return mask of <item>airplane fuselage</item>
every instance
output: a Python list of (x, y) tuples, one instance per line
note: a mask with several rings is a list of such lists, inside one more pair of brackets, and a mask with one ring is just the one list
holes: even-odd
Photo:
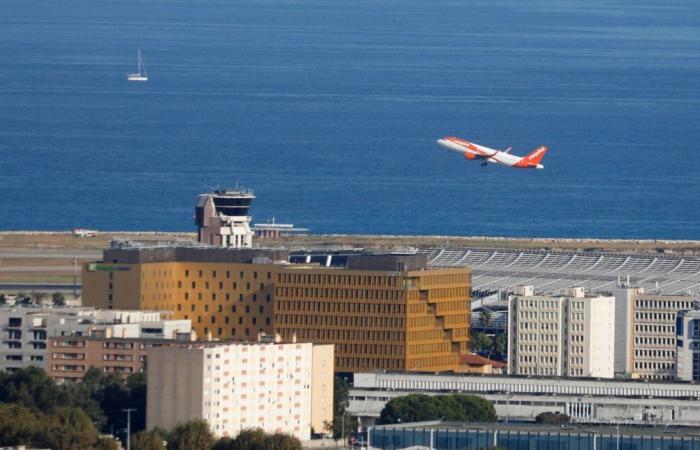
[(541, 169), (545, 166), (539, 163), (542, 158), (547, 151), (547, 147), (542, 146), (525, 156), (517, 156), (504, 151), (493, 149), (483, 146), (455, 137), (443, 137), (436, 142), (448, 150), (463, 154), (467, 159), (481, 161), (483, 166), (490, 162), (516, 168), (532, 168)]

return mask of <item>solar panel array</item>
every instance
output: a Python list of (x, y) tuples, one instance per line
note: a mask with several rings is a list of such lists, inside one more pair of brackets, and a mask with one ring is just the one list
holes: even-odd
[(464, 248), (442, 249), (428, 248), (417, 251), (427, 256), (429, 267), (470, 267), (473, 275), (472, 284), (476, 295), (486, 295), (500, 291), (510, 291), (516, 285), (533, 285), (536, 293), (561, 295), (568, 287), (582, 286), (591, 292), (608, 292), (617, 286), (619, 276), (625, 282), (629, 275), (630, 285), (644, 287), (646, 292), (670, 295), (675, 294), (700, 294), (700, 258), (680, 255), (668, 255), (577, 252), (561, 252), (538, 250), (527, 250)]

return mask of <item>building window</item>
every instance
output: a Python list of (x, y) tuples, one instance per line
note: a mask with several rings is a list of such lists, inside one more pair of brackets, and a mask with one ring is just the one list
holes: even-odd
[(189, 270), (185, 270), (185, 277), (189, 277)]

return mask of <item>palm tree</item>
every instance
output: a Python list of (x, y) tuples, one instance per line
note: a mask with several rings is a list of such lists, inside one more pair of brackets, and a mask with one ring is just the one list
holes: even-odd
[(480, 323), (483, 328), (487, 327), (491, 324), (492, 320), (492, 313), (489, 309), (483, 308), (480, 311)]

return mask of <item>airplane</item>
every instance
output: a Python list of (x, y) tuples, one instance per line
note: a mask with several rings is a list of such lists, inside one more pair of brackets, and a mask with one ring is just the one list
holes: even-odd
[(536, 149), (527, 155), (522, 157), (510, 154), (511, 147), (505, 150), (497, 150), (469, 142), (459, 138), (450, 136), (439, 139), (437, 143), (449, 150), (461, 153), (469, 160), (481, 160), (481, 166), (485, 166), (490, 162), (516, 168), (531, 169), (543, 169), (544, 167), (540, 162), (543, 157), (548, 150), (547, 146), (541, 146)]

